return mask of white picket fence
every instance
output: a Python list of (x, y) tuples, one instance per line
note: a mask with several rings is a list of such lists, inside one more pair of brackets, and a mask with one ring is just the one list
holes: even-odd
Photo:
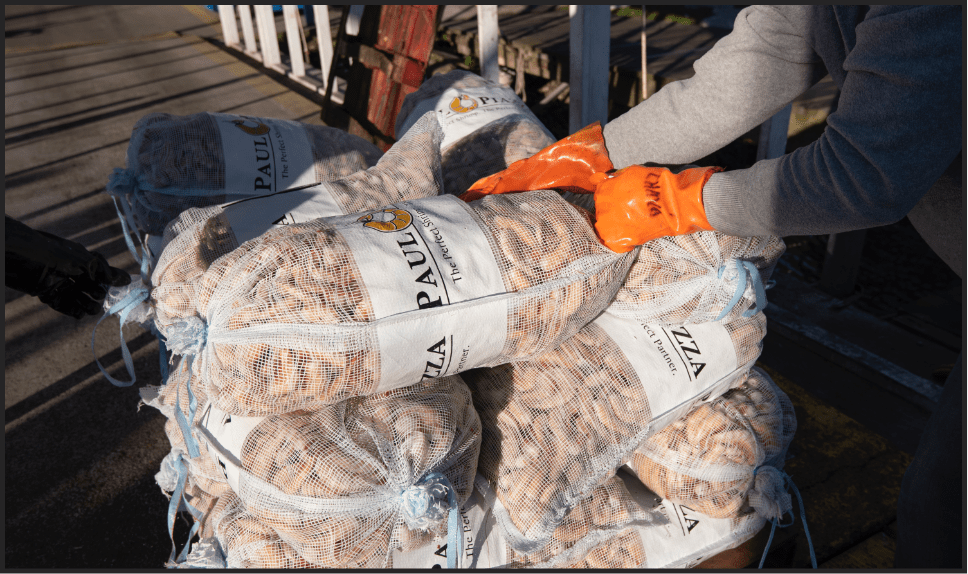
[[(317, 31), (320, 68), (312, 67), (306, 59), (308, 52), (302, 20), (296, 5), (282, 5), (289, 61), (284, 62), (277, 43), (276, 20), (270, 5), (217, 5), (225, 44), (231, 48), (238, 50), (259, 61), (266, 66), (321, 94), (326, 93), (329, 70), (333, 55), (333, 41), (329, 24), (330, 18), (328, 5), (311, 5)], [(331, 97), (334, 102), (342, 104), (345, 91), (345, 82), (340, 79), (335, 82)], [(362, 6), (354, 6), (351, 12), (351, 20), (355, 15), (357, 26), (362, 10)]]
[[(218, 5), (225, 45), (245, 53), (267, 66), (324, 95), (334, 52), (328, 5), (311, 5), (316, 25), (321, 70), (310, 66), (304, 57), (305, 35), (297, 5), (282, 5), (289, 56), (287, 64), (283, 62), (277, 43), (276, 21), (270, 5)], [(570, 5), (569, 10), (570, 23), (570, 106), (569, 129), (573, 132), (596, 121), (607, 124), (607, 114), (611, 9), (616, 6), (602, 5)], [(480, 40), (481, 73), (484, 78), (497, 82), (500, 74), (497, 55), (499, 39), (498, 11), (496, 5), (478, 5), (478, 36)], [(762, 125), (757, 159), (778, 158), (785, 151), (791, 106), (787, 106)], [(352, 5), (346, 23), (346, 35), (357, 35), (364, 6)], [(342, 104), (346, 80), (336, 78), (331, 97), (334, 102)], [(641, 35), (644, 62), (646, 39), (644, 25)]]

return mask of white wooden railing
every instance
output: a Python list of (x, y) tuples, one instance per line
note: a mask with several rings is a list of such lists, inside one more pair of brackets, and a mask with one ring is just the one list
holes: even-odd
[[(243, 52), (265, 65), (322, 94), (326, 93), (329, 70), (333, 57), (333, 43), (329, 23), (328, 5), (313, 5), (321, 70), (310, 66), (304, 58), (305, 33), (296, 5), (282, 5), (289, 55), (288, 64), (284, 63), (278, 48), (275, 18), (270, 5), (254, 5), (255, 28), (249, 5), (218, 5), (225, 45)], [(595, 121), (607, 123), (610, 34), (610, 5), (570, 5), (569, 9), (570, 27), (570, 106), (569, 129), (573, 132)], [(500, 37), (497, 5), (477, 5), (478, 33), (480, 44), (481, 73), (484, 78), (497, 82), (500, 74), (497, 55)], [(791, 108), (787, 106), (762, 125), (757, 159), (774, 158), (784, 154)], [(363, 5), (352, 5), (346, 23), (346, 35), (358, 35)], [(342, 104), (345, 91), (345, 80), (338, 78), (333, 82), (332, 101)], [(647, 83), (644, 65), (646, 36), (643, 24), (641, 36), (643, 48), (643, 84)]]
[[(289, 61), (284, 63), (278, 47), (276, 21), (270, 5), (217, 5), (222, 28), (224, 41), (227, 46), (242, 52), (266, 66), (321, 94), (326, 94), (330, 66), (333, 58), (333, 43), (331, 35), (329, 9), (328, 5), (312, 5), (317, 34), (320, 68), (315, 68), (306, 60), (304, 27), (296, 5), (282, 5)], [(345, 91), (345, 82), (341, 79), (334, 82), (331, 98), (334, 102), (342, 104)], [(347, 32), (354, 36), (358, 31), (362, 6), (353, 6), (350, 21), (355, 17), (355, 31), (348, 22)], [(253, 26), (252, 11), (255, 15), (255, 26)], [(239, 27), (243, 33), (240, 42)]]

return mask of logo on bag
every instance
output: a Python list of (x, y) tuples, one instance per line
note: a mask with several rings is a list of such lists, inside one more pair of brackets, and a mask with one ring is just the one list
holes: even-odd
[(450, 105), (450, 109), (458, 113), (465, 113), (473, 110), (478, 107), (478, 102), (473, 98), (465, 94), (461, 94), (453, 99)]
[(679, 505), (679, 509), (684, 522), (684, 524), (687, 533), (691, 533), (692, 530), (699, 524), (699, 520), (691, 517), (685, 511), (694, 512), (692, 509), (687, 507), (683, 505)]
[(412, 222), (412, 215), (408, 212), (402, 209), (394, 208), (390, 208), (368, 214), (359, 218), (357, 222), (363, 222), (363, 225), (381, 232), (393, 232), (407, 228)]
[(232, 120), (232, 123), (241, 130), (246, 133), (253, 136), (260, 136), (268, 133), (270, 129), (267, 125), (252, 118), (247, 118), (256, 124), (254, 128), (244, 124), (246, 124), (246, 120), (242, 119)]
[(706, 367), (706, 363), (701, 361), (702, 355), (697, 342), (684, 326), (671, 330), (671, 333), (682, 352), (684, 359), (688, 364), (695, 378), (698, 378), (702, 370)]

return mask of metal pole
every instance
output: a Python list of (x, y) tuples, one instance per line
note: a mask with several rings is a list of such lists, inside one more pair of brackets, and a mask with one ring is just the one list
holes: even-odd
[(854, 290), (865, 239), (866, 229), (857, 230), (829, 235), (821, 277), (820, 286), (826, 292), (838, 298), (843, 298), (852, 294)]
[(786, 106), (765, 122), (761, 126), (756, 160), (771, 159), (784, 155), (787, 141), (787, 136), (792, 109), (792, 103)]
[(481, 64), (481, 75), (486, 80), (498, 84), (500, 80), (500, 73), (497, 54), (499, 41), (497, 5), (477, 5), (479, 49)]
[(573, 133), (596, 121), (604, 126), (607, 121), (610, 35), (610, 10), (608, 5), (569, 5), (570, 23), (570, 92), (569, 131)]

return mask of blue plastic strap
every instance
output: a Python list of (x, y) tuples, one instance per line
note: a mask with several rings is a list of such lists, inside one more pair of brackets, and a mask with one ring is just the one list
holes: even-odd
[(190, 429), (189, 420), (194, 421), (197, 407), (197, 399), (191, 389), (191, 377), (193, 356), (188, 356), (186, 360), (189, 361), (187, 367), (189, 372), (189, 376), (186, 383), (189, 401), (189, 415), (187, 420), (180, 406), (180, 388), (176, 389), (175, 417), (183, 436), (190, 458), (196, 458), (200, 455), (199, 446)]
[(763, 280), (757, 267), (752, 262), (743, 260), (742, 263), (749, 275), (753, 284), (755, 296), (755, 308), (747, 310), (743, 313), (743, 317), (749, 317), (763, 311), (767, 307), (767, 302)]
[(94, 355), (94, 345), (97, 328), (107, 316), (120, 312), (120, 317), (119, 329), (122, 354), (128, 373), (131, 377), (131, 381), (126, 382), (117, 380), (110, 376), (95, 356), (96, 364), (107, 379), (117, 387), (128, 387), (136, 382), (132, 358), (123, 335), (123, 326), (129, 313), (149, 297), (149, 291), (145, 289), (135, 289), (122, 299), (109, 308), (97, 323), (92, 333), (91, 348)]
[(169, 361), (165, 342), (161, 336), (158, 336), (159, 352), (159, 362), (162, 384), (167, 384), (170, 373), (169, 372)]
[(143, 251), (140, 255), (131, 238), (131, 232), (127, 224), (126, 215), (131, 216), (126, 204), (127, 203), (121, 202), (125, 212), (124, 216), (118, 205), (117, 198), (112, 196), (118, 217), (122, 225), (123, 235), (128, 248), (140, 266), (141, 274), (144, 278), (148, 276), (149, 266), (149, 260), (147, 256)]
[(812, 568), (817, 569), (818, 567), (815, 553), (805, 516), (805, 510), (803, 501), (798, 489), (793, 482), (791, 477), (785, 473), (784, 473), (786, 484), (792, 489), (798, 500), (801, 516), (808, 545)]
[[(801, 515), (801, 518), (808, 545), (811, 563), (813, 570), (818, 568), (815, 552), (805, 516), (805, 509), (803, 501), (799, 491), (789, 475), (781, 471), (784, 481), (788, 488), (792, 489), (798, 501)], [(771, 546), (775, 531), (777, 527), (784, 528), (788, 527), (796, 522), (793, 512), (790, 509), (790, 522), (785, 524), (781, 523), (775, 517), (771, 519), (771, 532), (759, 564), (758, 568), (762, 569)], [(759, 470), (759, 466), (754, 471), (754, 477)]]
[[(720, 313), (715, 320), (718, 321), (727, 315), (741, 300), (746, 288), (748, 279), (752, 282), (754, 288), (755, 298), (755, 308), (746, 311), (741, 315), (744, 317), (749, 317), (765, 309), (766, 305), (766, 298), (762, 278), (757, 267), (751, 261), (732, 259), (738, 271), (737, 282), (737, 286), (731, 299)], [(717, 277), (720, 279), (727, 266), (725, 265), (718, 269)]]
[[(169, 558), (169, 565), (184, 562), (187, 558), (191, 540), (198, 531), (203, 517), (203, 513), (191, 505), (185, 497), (185, 489), (187, 481), (188, 469), (183, 457), (179, 453), (177, 473), (177, 484), (170, 500), (167, 519), (172, 548)], [(195, 520), (188, 536), (186, 543), (176, 560), (175, 556), (176, 547), (174, 539), (174, 523), (182, 501)]]
[[(416, 485), (425, 485), (432, 482), (438, 482), (446, 490), (448, 508), (447, 557), (447, 569), (457, 569), (457, 556), (462, 550), (462, 532), (459, 507), (454, 489), (446, 476), (438, 472), (426, 474)], [(404, 496), (403, 504), (426, 504), (426, 499), (419, 499), (409, 500)], [(415, 508), (411, 510), (410, 514), (420, 514), (426, 510), (426, 505), (421, 508)]]

